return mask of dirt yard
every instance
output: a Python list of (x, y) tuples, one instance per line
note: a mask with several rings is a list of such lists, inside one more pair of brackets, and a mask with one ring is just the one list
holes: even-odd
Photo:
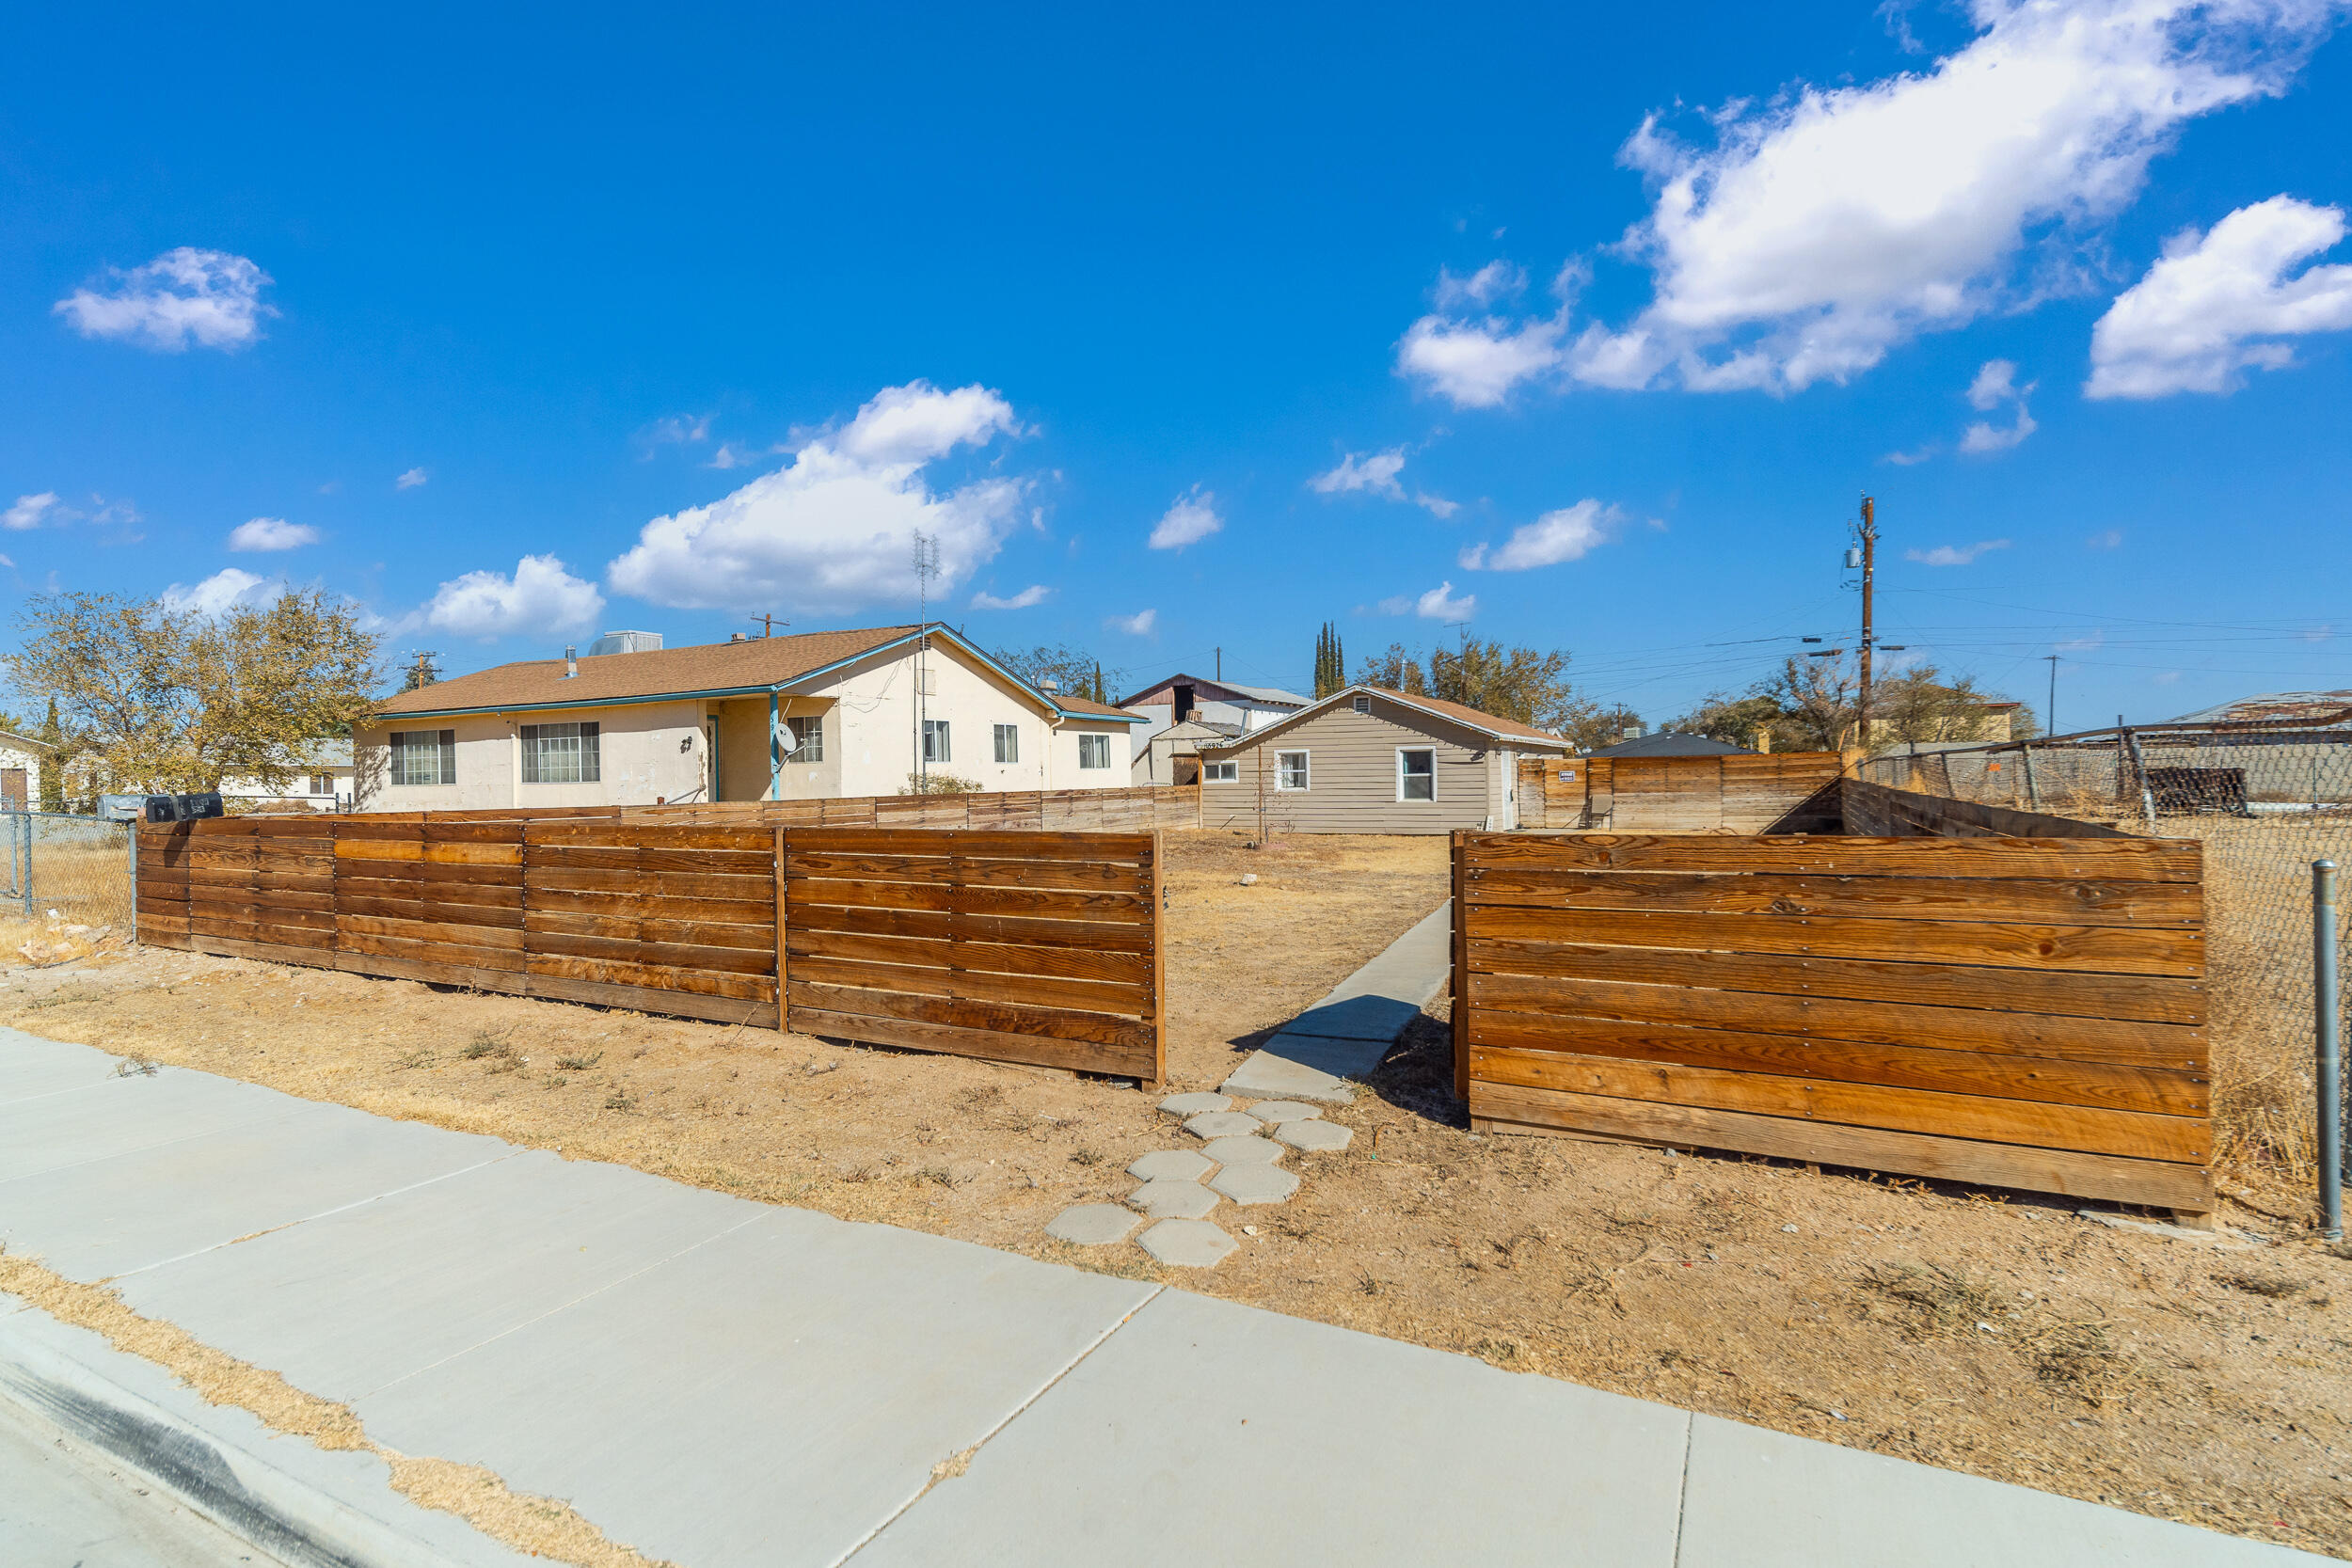
[[(1451, 1099), (1443, 1001), (1409, 1033), (1359, 1104), (1330, 1115), (1358, 1134), (1347, 1152), (1294, 1159), (1306, 1185), (1280, 1208), (1219, 1212), (1244, 1247), (1209, 1273), (1162, 1271), (1133, 1246), (1096, 1252), (1047, 1242), (1041, 1227), (1065, 1205), (1123, 1196), (1134, 1157), (1186, 1142), (1141, 1093), (1100, 1082), (729, 1028), (149, 950), (7, 972), (0, 1023), (369, 1109), (613, 1162), (741, 1195), (899, 1225), (1184, 1288), (1759, 1424), (2345, 1557), (2352, 1546), (2352, 1258), (2322, 1249), (2300, 1224), (2236, 1206), (2222, 1217), (2247, 1235), (2225, 1246), (2110, 1229), (2058, 1203), (1748, 1160), (1470, 1132)], [(1214, 1086), (1233, 1058), (1437, 905), (1446, 891), (1443, 840), (1291, 838), (1256, 852), (1221, 834), (1171, 834), (1171, 1086)]]

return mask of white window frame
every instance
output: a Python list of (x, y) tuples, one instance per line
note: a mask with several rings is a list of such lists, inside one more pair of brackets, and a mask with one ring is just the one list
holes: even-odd
[(1202, 765), (1202, 783), (1238, 783), (1238, 764), (1237, 760), (1216, 761), (1204, 761)]
[(786, 762), (797, 764), (821, 764), (824, 760), (823, 715), (786, 717), (787, 729), (795, 736), (796, 746), (786, 757)]
[(926, 764), (952, 763), (952, 745), (950, 721), (946, 720), (924, 720), (923, 725), (922, 757)]
[[(601, 724), (596, 721), (565, 721), (552, 724), (526, 724), (518, 729), (521, 783), (527, 785), (571, 785), (601, 782)], [(549, 760), (568, 757), (571, 778), (548, 777)], [(571, 741), (569, 752), (548, 742)], [(550, 735), (545, 732), (567, 730), (571, 735)]]
[(1357, 713), (1368, 715), (1371, 711), (1371, 699), (1364, 695), (1359, 695), (1352, 699), (1352, 710)]
[(993, 726), (994, 760), (997, 765), (1010, 766), (1019, 764), (1019, 728), (1017, 724), (997, 723)]
[(1110, 735), (1101, 732), (1081, 732), (1077, 735), (1078, 748), (1078, 767), (1084, 770), (1105, 770), (1111, 767), (1109, 743)]
[[(389, 732), (389, 782), (393, 787), (447, 787), (455, 784), (455, 729)], [(413, 779), (410, 775), (409, 753), (428, 750), (435, 752), (435, 779)], [(429, 748), (421, 739), (424, 736), (435, 737)]]
[[(1398, 803), (1431, 804), (1436, 803), (1436, 748), (1427, 746), (1414, 747), (1395, 747), (1395, 797)], [(1427, 776), (1431, 792), (1425, 799), (1410, 797), (1406, 792), (1406, 770), (1405, 759), (1409, 754), (1422, 754), (1428, 756), (1430, 765)]]
[[(1277, 751), (1275, 757), (1275, 787), (1279, 793), (1311, 792), (1311, 750), (1289, 751)], [(1290, 769), (1284, 759), (1290, 757), (1299, 758), (1298, 774), (1301, 782), (1294, 785), (1286, 782)]]

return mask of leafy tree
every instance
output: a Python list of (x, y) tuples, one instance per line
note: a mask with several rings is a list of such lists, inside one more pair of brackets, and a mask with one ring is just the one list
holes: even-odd
[(1318, 700), (1344, 688), (1347, 684), (1342, 641), (1334, 624), (1327, 621), (1318, 633), (1314, 661), (1313, 696)]
[(40, 768), (40, 801), (43, 812), (62, 813), (66, 810), (65, 774), (68, 758), (56, 699), (53, 695), (48, 701), (46, 717), (38, 736), (50, 750)]
[(932, 770), (922, 773), (908, 773), (906, 784), (898, 791), (900, 796), (920, 795), (957, 795), (986, 792), (987, 787), (984, 784), (962, 776), (942, 771)]
[[(1792, 656), (1741, 698), (1717, 692), (1672, 726), (1753, 748), (1769, 738), (1772, 750), (1836, 750), (1856, 744), (1859, 700), (1859, 666), (1851, 655), (1825, 660)], [(1988, 711), (1988, 704), (2003, 700), (1983, 690), (1969, 674), (1946, 677), (1935, 665), (1919, 664), (1899, 674), (1873, 680), (1868, 743), (1873, 745), (1993, 739), (1998, 723)], [(2015, 736), (2030, 735), (2032, 721), (2019, 710)]]
[(1040, 645), (1031, 648), (993, 650), (992, 657), (1004, 667), (1035, 687), (1054, 680), (1059, 694), (1108, 703), (1107, 688), (1123, 682), (1125, 672), (1116, 668), (1105, 671), (1095, 655), (1065, 644)]
[(1603, 718), (1597, 705), (1577, 695), (1565, 675), (1570, 659), (1568, 654), (1472, 639), (1454, 651), (1437, 649), (1423, 661), (1399, 642), (1360, 665), (1357, 681), (1413, 695), (1429, 695), (1557, 734), (1593, 733)]
[(249, 778), (274, 792), (303, 771), (316, 740), (372, 713), (378, 678), (375, 638), (359, 627), (357, 608), (310, 590), (286, 594), (265, 606), (241, 606), (215, 617), (168, 610), (156, 600), (77, 593), (40, 594), (25, 602), (21, 648), (0, 659), (17, 690), (57, 704), (63, 748), (91, 760), (103, 782), (119, 788), (179, 791), (213, 790), (227, 777)]
[(1746, 749), (1759, 751), (1777, 746), (1776, 729), (1783, 715), (1774, 699), (1753, 692), (1736, 697), (1723, 691), (1710, 694), (1687, 715), (1669, 721), (1665, 727), (1676, 732), (1705, 736)]
[(1355, 684), (1375, 686), (1410, 695), (1431, 695), (1430, 685), (1415, 654), (1401, 643), (1393, 643), (1382, 654), (1365, 658), (1359, 666)]

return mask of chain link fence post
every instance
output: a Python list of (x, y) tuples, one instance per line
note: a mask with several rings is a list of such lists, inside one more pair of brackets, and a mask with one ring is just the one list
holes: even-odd
[(2313, 976), (2316, 1073), (2317, 1153), (2323, 1236), (2331, 1243), (2343, 1240), (2343, 1111), (2338, 989), (2338, 951), (2334, 862), (2324, 859), (2312, 863)]

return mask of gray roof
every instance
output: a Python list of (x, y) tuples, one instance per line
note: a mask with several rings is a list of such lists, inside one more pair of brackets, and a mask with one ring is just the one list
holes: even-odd
[(1756, 754), (1742, 748), (1710, 737), (1671, 731), (1661, 731), (1593, 751), (1588, 755), (1604, 758), (1659, 756), (1742, 755)]
[(2308, 719), (2317, 721), (2352, 706), (2352, 689), (2327, 690), (2305, 690), (2261, 694), (2236, 699), (2167, 721), (2170, 723), (2188, 724)]
[(1309, 705), (1312, 699), (1285, 689), (1268, 687), (1247, 686), (1236, 683), (1218, 682), (1227, 689), (1261, 702), (1280, 704), (1302, 707)]

